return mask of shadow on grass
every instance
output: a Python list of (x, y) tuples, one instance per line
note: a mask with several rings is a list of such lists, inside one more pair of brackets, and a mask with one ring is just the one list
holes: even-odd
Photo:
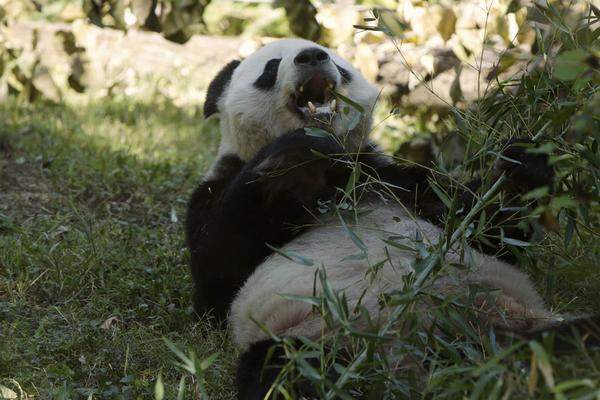
[(3, 338), (0, 342), (0, 379), (15, 379), (31, 395), (49, 398), (58, 396), (103, 398), (149, 396), (153, 391), (153, 382), (161, 370), (167, 393), (174, 393), (182, 373), (173, 366), (173, 358), (161, 338), (168, 337), (182, 347), (191, 347), (199, 357), (220, 352), (218, 364), (209, 378), (209, 391), (217, 398), (231, 398), (231, 366), (235, 352), (230, 348), (224, 332), (214, 330), (206, 319), (197, 319), (189, 306), (191, 290), (182, 226), (188, 196), (212, 159), (219, 138), (214, 123), (204, 123), (195, 115), (170, 105), (107, 102), (75, 109), (62, 105), (6, 103), (0, 106), (0, 137), (3, 157), (0, 163), (0, 314)]

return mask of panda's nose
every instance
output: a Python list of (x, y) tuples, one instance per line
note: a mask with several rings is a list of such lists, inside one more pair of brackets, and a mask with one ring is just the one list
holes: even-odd
[(301, 51), (294, 59), (294, 63), (299, 66), (317, 66), (323, 64), (329, 60), (329, 56), (326, 52), (319, 48), (313, 47)]

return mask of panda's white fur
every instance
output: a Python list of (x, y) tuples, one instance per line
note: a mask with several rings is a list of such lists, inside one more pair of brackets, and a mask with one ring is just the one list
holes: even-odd
[[(221, 138), (217, 159), (226, 154), (235, 154), (245, 161), (252, 157), (256, 152), (279, 135), (283, 133), (307, 126), (306, 122), (288, 108), (287, 104), (298, 83), (297, 69), (292, 67), (294, 58), (303, 48), (317, 47), (327, 52), (334, 63), (349, 71), (353, 78), (348, 84), (340, 85), (342, 77), (333, 64), (328, 65), (331, 74), (336, 77), (337, 88), (341, 94), (347, 96), (367, 110), (366, 118), (358, 125), (362, 128), (355, 133), (357, 137), (369, 131), (371, 124), (371, 113), (378, 95), (378, 90), (367, 82), (365, 78), (350, 64), (330, 49), (318, 45), (310, 41), (299, 39), (281, 39), (263, 47), (248, 57), (235, 69), (228, 87), (218, 103)], [(252, 85), (269, 60), (281, 58), (275, 88), (266, 92)], [(348, 107), (348, 113), (337, 113), (331, 122), (331, 126), (335, 132), (341, 136), (346, 134), (345, 128), (357, 112), (354, 108)], [(215, 173), (214, 167), (208, 173), (206, 179), (210, 179)]]
[[(395, 235), (414, 237), (417, 231), (421, 233), (424, 242), (434, 244), (443, 233), (441, 229), (425, 221), (414, 218), (404, 211), (401, 207), (376, 201), (362, 206), (372, 212), (360, 218), (353, 230), (361, 239), (368, 249), (368, 260), (342, 260), (360, 251), (339, 221), (335, 219), (324, 225), (311, 229), (282, 248), (282, 252), (293, 252), (310, 258), (315, 264), (311, 267), (298, 264), (278, 254), (273, 255), (260, 265), (238, 293), (231, 307), (230, 322), (235, 343), (241, 348), (246, 348), (254, 342), (267, 338), (267, 333), (253, 321), (258, 321), (275, 334), (285, 336), (305, 336), (314, 339), (321, 335), (324, 327), (320, 315), (306, 302), (286, 299), (283, 295), (306, 296), (320, 295), (322, 289), (315, 277), (315, 268), (324, 268), (329, 283), (333, 289), (343, 291), (351, 308), (360, 300), (375, 321), (380, 313), (379, 295), (402, 288), (402, 276), (412, 271), (411, 263), (415, 260), (415, 253), (385, 244), (383, 240)], [(468, 271), (448, 270), (445, 275), (438, 278), (428, 290), (433, 293), (459, 295), (463, 292), (466, 300), (469, 284), (477, 284), (501, 291), (496, 301), (505, 313), (506, 319), (500, 314), (490, 316), (491, 321), (510, 329), (525, 330), (545, 326), (553, 316), (546, 308), (527, 275), (513, 267), (495, 258), (473, 251), (472, 266)], [(387, 259), (389, 253), (389, 260), (375, 275), (374, 280), (367, 276), (369, 266)], [(451, 250), (445, 259), (450, 262), (459, 262), (459, 256)]]
[[(357, 225), (352, 228), (368, 248), (368, 260), (348, 260), (347, 256), (359, 251), (337, 218), (310, 229), (283, 247), (282, 252), (295, 252), (314, 260), (314, 267), (300, 265), (278, 254), (274, 254), (261, 264), (244, 284), (232, 303), (229, 320), (235, 343), (243, 349), (267, 336), (255, 320), (277, 335), (318, 337), (323, 331), (322, 319), (307, 303), (285, 299), (282, 295), (310, 296), (321, 289), (317, 279), (315, 288), (315, 268), (324, 267), (330, 285), (336, 290), (343, 291), (351, 307), (361, 298), (361, 303), (375, 319), (386, 311), (379, 309), (379, 294), (402, 287), (402, 277), (411, 271), (411, 263), (415, 258), (414, 253), (387, 245), (383, 240), (392, 235), (414, 237), (419, 230), (425, 242), (435, 243), (443, 233), (440, 228), (410, 215), (398, 204), (373, 199), (359, 207), (373, 210), (360, 218)], [(326, 51), (334, 62), (352, 73), (352, 80), (346, 85), (338, 85), (339, 91), (362, 106), (368, 112), (353, 135), (359, 136), (361, 143), (368, 135), (371, 124), (371, 113), (379, 91), (366, 81), (362, 75), (346, 61), (329, 49), (304, 40), (286, 39), (268, 44), (246, 59), (235, 69), (230, 82), (218, 104), (221, 120), (221, 140), (218, 158), (228, 154), (235, 154), (245, 161), (280, 134), (309, 125), (285, 106), (298, 81), (292, 59), (304, 48), (317, 46)], [(510, 328), (533, 328), (544, 325), (556, 317), (546, 308), (527, 275), (495, 258), (473, 251), (473, 261), (470, 270), (461, 272), (448, 270), (428, 290), (445, 294), (467, 294), (469, 284), (477, 284), (501, 291), (496, 303), (503, 307), (507, 318), (497, 313), (489, 319)], [(253, 83), (261, 73), (266, 62), (274, 58), (281, 58), (275, 87), (267, 92), (254, 87)], [(333, 131), (340, 136), (346, 135), (344, 113), (337, 113), (332, 124)], [(372, 280), (366, 277), (370, 266), (385, 259), (388, 252), (390, 259)], [(458, 261), (458, 255), (451, 250), (446, 257), (450, 261)], [(212, 178), (217, 169), (213, 168), (206, 179)], [(338, 71), (334, 71), (339, 84), (342, 78)]]

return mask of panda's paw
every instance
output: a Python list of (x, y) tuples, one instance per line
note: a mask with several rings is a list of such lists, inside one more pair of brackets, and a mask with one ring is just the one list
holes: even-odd
[(301, 160), (294, 158), (290, 158), (286, 156), (281, 159), (269, 159), (255, 171), (259, 177), (263, 193), (269, 203), (279, 202), (283, 199), (288, 199), (310, 207), (319, 198), (325, 199), (334, 195), (336, 186), (332, 181), (332, 176), (336, 175), (332, 162), (326, 159)]
[(552, 187), (554, 179), (554, 172), (552, 168), (548, 163), (548, 154), (535, 151), (541, 146), (529, 139), (512, 139), (502, 153), (503, 157), (498, 159), (494, 165), (494, 176), (498, 177), (503, 174), (507, 177), (506, 187), (511, 191), (518, 193), (525, 193), (539, 187), (546, 186)]
[(255, 160), (249, 164), (255, 179), (259, 181), (267, 198), (271, 201), (281, 198), (281, 195), (290, 196), (295, 200), (307, 205), (312, 204), (317, 198), (331, 196), (335, 191), (335, 187), (341, 185), (349, 171), (342, 158), (346, 157), (343, 148), (331, 138), (319, 138), (308, 136), (302, 129), (288, 134), (281, 137), (261, 151)]

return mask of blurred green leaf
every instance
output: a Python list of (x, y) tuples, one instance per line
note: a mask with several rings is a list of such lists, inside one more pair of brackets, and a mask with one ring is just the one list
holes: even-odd
[(322, 30), (316, 19), (317, 10), (311, 2), (310, 0), (277, 0), (276, 5), (280, 5), (284, 7), (289, 22), (290, 30), (297, 36), (310, 40), (316, 41), (322, 36)]
[(545, 196), (549, 193), (550, 188), (547, 186), (542, 186), (540, 187), (532, 190), (522, 195), (522, 199), (526, 201), (528, 200), (539, 199)]
[(565, 207), (572, 207), (576, 205), (575, 201), (568, 195), (561, 195), (563, 196), (558, 196), (553, 198), (551, 202), (551, 207), (559, 209)]
[(155, 383), (154, 390), (154, 396), (155, 400), (163, 400), (164, 396), (164, 387), (161, 374), (159, 372), (159, 374)]
[(554, 389), (555, 385), (555, 382), (553, 374), (553, 370), (550, 358), (545, 350), (539, 343), (535, 341), (529, 342), (529, 346), (536, 355), (537, 362), (537, 366), (542, 374), (545, 380), (546, 384), (550, 389)]
[(570, 81), (574, 80), (588, 69), (588, 66), (585, 61), (588, 55), (584, 50), (579, 48), (579, 49), (566, 51), (558, 55), (554, 68), (554, 76), (563, 81)]
[(516, 239), (505, 237), (503, 237), (502, 240), (506, 244), (518, 247), (528, 247), (532, 245), (531, 243), (523, 241)]
[(332, 134), (320, 128), (310, 127), (305, 127), (304, 130), (307, 135), (317, 137), (323, 138), (327, 138), (331, 137)]
[(457, 18), (452, 8), (443, 8), (441, 12), (441, 17), (437, 27), (438, 32), (443, 39), (447, 41), (451, 38), (455, 31), (456, 21), (457, 23)]
[(205, 358), (201, 361), (199, 366), (202, 371), (207, 370), (210, 366), (214, 364), (214, 363), (217, 359), (219, 355), (218, 353), (213, 353), (213, 354)]
[(378, 16), (379, 18), (378, 25), (387, 35), (392, 36), (402, 36), (406, 30), (410, 29), (410, 25), (409, 25), (402, 20), (400, 18), (395, 12), (391, 12), (387, 10), (379, 10)]

